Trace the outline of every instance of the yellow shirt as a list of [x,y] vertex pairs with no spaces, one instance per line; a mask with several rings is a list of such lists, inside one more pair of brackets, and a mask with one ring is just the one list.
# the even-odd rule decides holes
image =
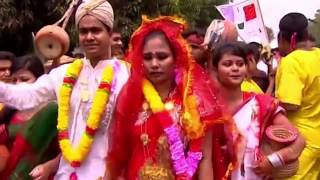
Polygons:
[[288,112],[288,117],[298,128],[305,137],[308,142],[320,148],[320,140],[317,138],[320,134],[320,48],[313,48],[313,51],[297,50],[291,53],[281,60],[276,76],[276,88],[275,95],[281,102],[300,106],[298,111]]
[[264,93],[258,85],[251,79],[246,79],[242,82],[241,86],[241,90],[244,92],[249,92],[260,93]]

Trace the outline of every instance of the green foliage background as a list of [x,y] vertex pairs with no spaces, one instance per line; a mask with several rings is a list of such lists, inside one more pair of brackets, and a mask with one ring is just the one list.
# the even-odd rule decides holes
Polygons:
[[317,46],[320,47],[320,9],[318,10],[317,11],[317,12],[315,16],[315,19],[310,22],[310,24],[309,29],[313,36],[315,37]]
[[[32,32],[36,33],[39,29],[45,25],[54,23],[59,19],[60,19],[72,0],[0,0],[0,50],[10,50],[18,55],[22,55],[33,51],[32,36]],[[109,0],[113,7],[115,12],[116,25],[127,42],[132,32],[137,28],[141,21],[141,15],[147,15],[150,17],[156,17],[160,15],[177,15],[186,19],[191,28],[197,27],[205,30],[206,28],[214,18],[220,17],[215,7],[215,5],[226,3],[226,0]],[[77,32],[72,19],[71,18],[67,29],[72,41],[70,51],[77,43]]]

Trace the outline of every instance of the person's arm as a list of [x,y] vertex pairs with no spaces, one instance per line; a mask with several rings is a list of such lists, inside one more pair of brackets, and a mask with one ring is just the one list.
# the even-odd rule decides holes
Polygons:
[[272,96],[274,95],[275,81],[275,72],[276,74],[275,70],[270,70],[270,73],[268,69],[268,81],[269,81],[267,89],[265,93],[266,94]]
[[10,155],[10,153],[8,149],[5,145],[1,144],[0,145],[0,172],[2,172],[5,168]]
[[117,105],[116,107],[113,123],[110,128],[110,132],[109,134],[111,135],[109,145],[110,143],[109,150],[106,161],[106,166],[105,179],[121,179],[124,174],[125,171],[130,158],[131,151],[133,151],[130,147],[129,142],[128,140],[130,135],[129,122],[125,120],[131,117],[123,116],[122,113],[118,112]]
[[123,116],[117,115],[113,126],[111,130],[112,134],[112,136],[110,144],[111,144],[106,161],[106,165],[107,167],[105,175],[108,179],[121,179],[124,174],[125,169],[127,164],[129,160],[129,152],[132,151],[129,147],[129,143],[127,140],[129,137],[129,132],[128,125],[124,122],[122,121],[126,118],[121,117]]
[[[287,163],[295,160],[299,157],[305,146],[305,141],[301,135],[298,135],[297,139],[291,144],[290,145],[283,148],[276,152],[280,156],[284,163]],[[266,156],[263,155],[260,160],[256,167],[254,169],[255,173],[262,176],[267,176],[271,174],[273,170],[277,168],[278,167],[273,167],[271,163]],[[288,127],[290,129],[296,129],[288,120],[282,113],[277,113],[273,119],[273,124],[275,125],[279,125]]]
[[283,107],[288,111],[297,111],[300,107],[303,96],[303,92],[305,85],[305,83],[307,76],[304,71],[301,67],[302,67],[296,59],[289,57],[285,57],[287,58],[283,58],[277,71],[276,76],[276,89],[275,94],[276,98],[280,100],[282,107]]
[[48,179],[49,176],[57,171],[58,169],[61,156],[61,154],[55,157],[55,158],[37,166],[31,171],[29,175],[35,180],[43,180]]
[[[282,158],[285,163],[288,162],[296,160],[299,157],[305,146],[305,141],[303,137],[299,134],[296,140],[293,143],[286,147],[278,151],[278,152]],[[273,122],[273,124],[277,125],[281,125],[287,127],[291,129],[294,129],[298,131],[289,121],[286,116],[281,113],[279,113],[274,117]]]
[[61,83],[63,75],[65,72],[65,67],[60,67],[55,69],[49,74],[45,74],[38,78],[36,82],[32,84],[20,84],[16,85],[8,84],[0,82],[0,102],[5,104],[16,108],[19,110],[29,109],[37,106],[43,103],[56,99],[55,88],[59,82]]
[[203,151],[203,158],[200,163],[199,168],[199,180],[213,180],[213,174],[212,157],[212,133],[211,131],[207,131],[206,134],[204,138]]
[[299,110],[299,107],[301,106],[298,105],[286,103],[281,103],[282,108],[283,107],[288,111],[295,111]]

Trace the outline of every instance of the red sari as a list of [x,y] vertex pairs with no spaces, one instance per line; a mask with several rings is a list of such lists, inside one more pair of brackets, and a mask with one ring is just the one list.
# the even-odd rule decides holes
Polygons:
[[[137,121],[133,124],[131,124],[129,131],[130,132],[128,142],[130,142],[130,148],[132,152],[127,169],[127,179],[133,180],[140,176],[143,179],[141,176],[144,167],[149,169],[151,174],[152,169],[156,170],[160,168],[167,173],[163,174],[167,179],[171,177],[172,178],[174,177],[174,173],[172,170],[170,156],[169,152],[168,145],[164,132],[158,119],[150,112],[143,111],[139,113]],[[177,93],[172,92],[175,93],[166,101],[172,101],[175,105],[175,109],[171,114],[176,120],[179,124],[180,113],[181,101]],[[143,140],[141,138],[143,134],[148,134],[149,143],[146,145],[143,144]]]
[[[128,57],[132,63],[132,71],[129,79],[118,97],[113,128],[111,149],[107,159],[108,169],[113,179],[123,174],[128,180],[143,179],[152,179],[152,177],[159,179],[176,179],[174,170],[170,154],[163,129],[158,119],[151,114],[145,119],[145,123],[138,123],[141,119],[142,108],[145,100],[142,90],[142,80],[145,78],[143,66],[143,50],[145,37],[149,34],[155,31],[159,31],[163,33],[167,39],[175,55],[175,89],[167,101],[173,101],[175,105],[173,118],[178,124],[181,117],[180,110],[191,109],[199,114],[199,118],[194,121],[198,120],[203,128],[196,132],[196,136],[187,136],[190,129],[179,124],[183,132],[181,140],[185,147],[183,149],[185,152],[196,147],[201,147],[197,140],[202,138],[205,133],[205,128],[221,116],[221,110],[218,104],[215,91],[207,73],[191,58],[187,44],[182,37],[181,34],[185,27],[181,20],[170,17],[161,17],[154,20],[143,19],[143,23],[133,35],[131,41]],[[149,141],[144,145],[141,139],[145,139],[147,133]],[[188,147],[193,142],[197,145]],[[185,134],[188,140],[183,139]],[[190,120],[195,116],[191,116]]]
[[[229,136],[232,135],[230,131],[229,133],[230,128],[236,128],[235,122],[231,122],[227,128],[225,125],[215,125],[213,131],[213,139],[212,143],[213,147],[213,152],[212,158],[214,175],[214,179],[217,180],[226,179],[230,178],[232,170],[236,168],[241,162],[237,162],[237,156],[241,148],[240,146],[242,139],[241,134],[236,141],[230,142],[231,140]],[[266,127],[272,123],[271,119],[274,114],[279,109],[279,105],[278,101],[274,98],[268,95],[251,93],[243,92],[243,103],[239,106],[238,111],[244,106],[254,97],[258,105],[259,109],[257,113],[257,119],[259,122],[260,126],[259,135],[258,133],[260,143],[261,143]],[[229,121],[234,121],[231,117]],[[227,147],[230,147],[228,152]]]

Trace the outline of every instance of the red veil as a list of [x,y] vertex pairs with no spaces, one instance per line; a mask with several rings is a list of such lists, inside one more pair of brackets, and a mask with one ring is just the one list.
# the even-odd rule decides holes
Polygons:
[[215,123],[222,113],[216,95],[216,89],[210,80],[208,75],[195,61],[191,56],[189,48],[186,42],[183,38],[181,34],[186,27],[185,22],[181,19],[174,17],[163,16],[152,20],[143,17],[141,26],[135,31],[131,38],[127,59],[132,63],[132,70],[129,79],[123,88],[119,96],[115,114],[115,119],[113,129],[111,150],[108,156],[107,164],[111,174],[118,176],[126,167],[131,154],[130,143],[128,140],[130,130],[129,129],[134,123],[141,109],[144,98],[142,91],[142,81],[144,77],[143,60],[143,50],[145,37],[153,31],[160,31],[166,36],[174,53],[176,65],[176,75],[175,79],[180,95],[184,110],[196,111],[198,112],[190,112],[191,116],[196,113],[200,118],[201,125],[196,128],[183,127],[189,139],[195,139],[204,135],[206,125]]

